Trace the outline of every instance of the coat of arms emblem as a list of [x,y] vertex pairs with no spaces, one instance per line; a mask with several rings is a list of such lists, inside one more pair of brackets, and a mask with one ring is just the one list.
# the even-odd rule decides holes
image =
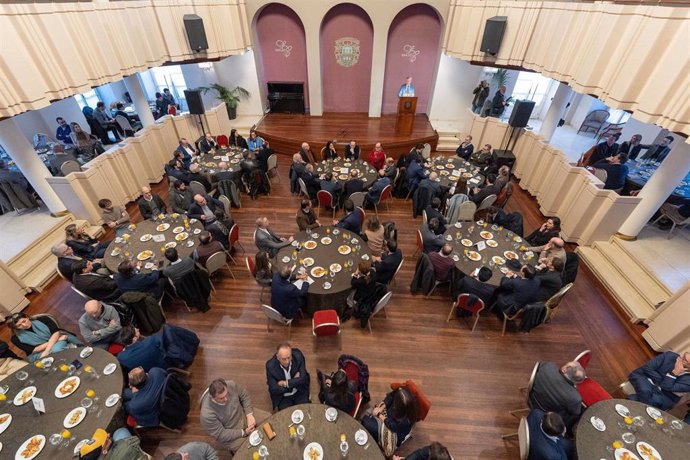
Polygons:
[[351,67],[358,63],[360,53],[360,42],[358,39],[351,37],[343,37],[335,41],[335,56],[338,64],[344,67]]

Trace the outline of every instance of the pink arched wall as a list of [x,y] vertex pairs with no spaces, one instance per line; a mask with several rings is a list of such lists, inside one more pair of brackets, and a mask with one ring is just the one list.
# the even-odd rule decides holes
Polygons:
[[[373,40],[373,27],[370,19],[366,12],[358,6],[347,3],[334,6],[323,18],[320,33],[323,112],[369,112],[369,98],[371,79]],[[359,55],[358,62],[350,67],[343,67],[337,61],[335,51],[335,41],[344,37],[352,37],[359,40]]]
[[305,33],[303,25],[299,17],[291,8],[279,3],[271,3],[261,10],[256,20],[256,34],[258,38],[260,53],[259,53],[261,73],[260,77],[264,92],[266,88],[266,83],[271,81],[290,82],[304,82],[305,107],[309,107],[309,100],[306,45]]
[[439,45],[441,34],[441,23],[438,15],[432,7],[422,4],[415,4],[407,7],[398,13],[391,24],[388,35],[383,96],[382,114],[397,113],[398,93],[400,87],[404,82],[407,75],[412,76],[418,99],[417,104],[417,113],[428,113],[428,107],[433,87],[434,76],[440,52]]

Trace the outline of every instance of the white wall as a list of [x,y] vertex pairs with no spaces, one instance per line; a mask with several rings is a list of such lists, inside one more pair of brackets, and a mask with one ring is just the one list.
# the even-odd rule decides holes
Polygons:
[[33,143],[33,136],[37,133],[47,134],[51,138],[55,139],[55,132],[57,127],[54,120],[52,124],[47,124],[44,120],[39,111],[29,111],[13,117],[16,125],[30,143]]
[[90,131],[88,124],[77,102],[74,97],[69,97],[62,100],[55,102],[39,111],[40,114],[47,125],[53,128],[51,132],[54,134],[57,127],[55,120],[58,117],[62,117],[66,120],[68,124],[74,122],[78,123],[85,131]]
[[439,62],[437,78],[431,101],[431,108],[429,112],[430,121],[437,129],[445,131],[451,129],[460,133],[468,133],[472,122],[471,104],[473,97],[472,91],[476,86],[482,74],[482,67],[471,65],[465,61],[442,54]]
[[261,99],[259,87],[259,80],[254,57],[253,51],[248,51],[242,55],[232,56],[214,63],[215,73],[218,79],[218,83],[229,88],[236,86],[240,86],[247,90],[250,94],[249,99],[241,101],[237,109],[238,115],[250,115],[261,116],[263,113],[263,106],[265,105]]
[[621,135],[620,142],[626,141],[630,139],[633,134],[642,134],[642,144],[652,144],[662,131],[661,127],[652,124],[640,122],[631,116],[624,126]]
[[127,90],[122,80],[120,80],[115,82],[109,83],[98,88],[98,91],[103,101],[106,105],[107,109],[112,101],[124,101],[124,94]]
[[154,81],[153,77],[150,71],[146,71],[138,74],[140,82],[144,88],[144,92],[148,100],[151,101],[155,100],[155,94],[157,90]]
[[[207,70],[199,68],[198,64],[187,64],[180,66],[188,89],[195,89],[201,87],[206,87],[218,81],[214,66]],[[214,91],[210,91],[205,93],[202,90],[202,99],[204,104],[204,108],[207,110],[220,104],[220,101],[218,100]]]
[[587,94],[582,94],[579,100],[574,99],[574,103],[578,104],[575,108],[571,107],[569,114],[569,124],[578,130],[586,116],[592,111],[601,109],[608,110],[608,107],[601,101]]

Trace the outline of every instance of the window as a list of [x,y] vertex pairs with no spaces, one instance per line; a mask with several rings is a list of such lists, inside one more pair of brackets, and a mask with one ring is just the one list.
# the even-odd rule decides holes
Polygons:
[[617,124],[626,123],[631,116],[631,114],[623,110],[617,109],[613,109],[609,108],[610,115],[606,122],[613,124]]
[[515,86],[510,96],[515,100],[531,100],[535,102],[535,108],[533,112],[536,115],[544,102],[549,102],[544,100],[548,93],[553,80],[537,73],[527,72],[519,72]]
[[98,102],[102,100],[96,89],[91,90],[91,91],[74,96],[81,109],[82,109],[86,106],[88,106],[95,109]]
[[169,88],[175,100],[180,106],[180,110],[187,111],[187,106],[186,101],[184,96],[184,92],[187,88],[185,80],[180,65],[171,65],[173,66],[168,66],[153,68],[150,71],[157,91],[162,93],[164,88]]

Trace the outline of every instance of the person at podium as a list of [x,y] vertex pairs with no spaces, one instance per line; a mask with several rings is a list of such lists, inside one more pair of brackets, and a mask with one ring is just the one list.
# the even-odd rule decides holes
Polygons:
[[405,84],[401,85],[401,86],[398,93],[398,97],[415,97],[415,88],[412,84],[412,77],[408,76],[406,80]]

